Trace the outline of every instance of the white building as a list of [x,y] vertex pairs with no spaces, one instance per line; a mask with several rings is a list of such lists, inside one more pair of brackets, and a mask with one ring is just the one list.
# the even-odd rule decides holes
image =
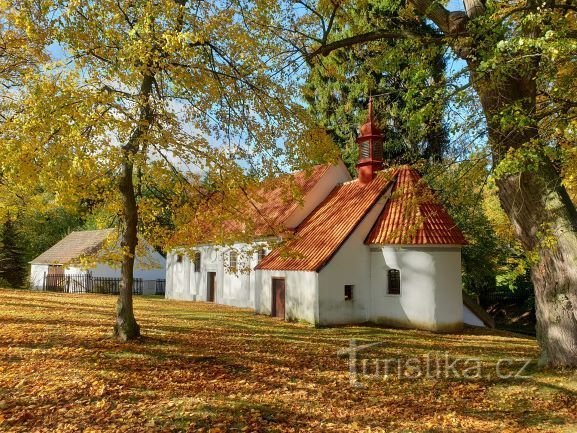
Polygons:
[[[106,290],[121,277],[120,264],[116,264],[114,260],[110,261],[110,253],[119,253],[120,249],[117,242],[114,238],[114,229],[74,231],[30,262],[31,267],[30,280],[32,288],[40,290],[45,289],[47,284],[62,286],[62,291],[98,291],[94,284],[99,284]],[[143,294],[155,294],[157,280],[164,280],[166,275],[166,259],[148,244],[143,244],[139,250],[145,252],[136,256],[133,277],[141,281]],[[87,276],[91,277],[91,281],[86,280]]]
[[[264,187],[261,195],[250,204],[259,208],[259,217],[271,218],[270,226],[280,223],[293,234],[286,242],[270,251],[264,250],[261,245],[266,239],[266,231],[260,232],[253,243],[228,246],[209,244],[196,246],[191,258],[181,250],[168,254],[166,298],[213,302],[255,309],[257,313],[275,316],[288,320],[302,320],[319,325],[329,325],[371,322],[394,326],[439,331],[457,330],[465,323],[478,326],[490,325],[490,319],[479,311],[463,304],[461,281],[461,246],[468,243],[451,218],[415,170],[407,165],[383,170],[382,151],[382,134],[374,124],[370,107],[369,121],[361,127],[359,142],[361,159],[357,165],[358,178],[353,181],[341,161],[336,166],[319,166],[308,176],[301,172],[294,174],[296,183],[301,189],[303,199],[279,205],[277,198],[279,194]],[[249,269],[246,273],[234,272],[237,268]],[[241,258],[249,263],[239,264]]]

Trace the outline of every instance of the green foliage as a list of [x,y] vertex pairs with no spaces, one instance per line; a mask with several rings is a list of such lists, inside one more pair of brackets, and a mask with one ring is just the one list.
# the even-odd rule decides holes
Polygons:
[[20,287],[24,284],[26,273],[26,269],[25,254],[14,223],[11,219],[7,219],[3,225],[0,237],[0,278],[6,282],[12,287]]
[[480,155],[473,155],[469,161],[447,167],[442,165],[437,165],[430,168],[427,178],[430,183],[438,192],[440,198],[459,227],[464,233],[470,244],[462,248],[463,284],[466,291],[472,294],[480,294],[494,291],[499,288],[514,291],[532,288],[528,275],[529,265],[521,247],[514,237],[509,221],[501,209],[494,193],[494,180],[488,169],[488,159]]
[[[448,147],[448,133],[444,122],[445,106],[445,48],[438,46],[429,46],[414,40],[387,40],[335,51],[319,62],[313,64],[304,87],[304,95],[317,122],[326,129],[341,149],[343,159],[352,172],[358,158],[358,148],[355,142],[358,126],[366,121],[367,96],[374,95],[376,121],[386,133],[384,157],[390,164],[401,163],[411,163],[421,158],[440,160]],[[336,17],[334,36],[338,39],[350,35],[350,28],[346,23],[350,19],[359,27],[369,27],[385,19],[398,19],[400,4],[386,1],[373,1],[348,9],[346,17]],[[425,22],[414,21],[411,25],[414,30],[426,33],[432,31]]]
[[53,207],[55,208],[40,210],[28,209],[28,212],[22,213],[18,221],[18,226],[20,245],[23,250],[27,262],[33,259],[52,246],[72,231],[83,228],[84,220],[77,212],[61,207]]

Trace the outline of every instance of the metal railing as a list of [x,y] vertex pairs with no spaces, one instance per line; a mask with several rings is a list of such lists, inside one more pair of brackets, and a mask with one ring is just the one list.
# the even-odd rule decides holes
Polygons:
[[[90,273],[82,274],[48,274],[44,273],[43,290],[48,291],[68,293],[89,293],[112,294],[119,294],[121,281],[121,278],[101,277],[93,277]],[[133,281],[132,293],[136,295],[143,295],[143,279],[136,277]]]
[[158,295],[165,295],[166,285],[166,280],[164,279],[157,279],[156,281],[155,290],[155,294]]

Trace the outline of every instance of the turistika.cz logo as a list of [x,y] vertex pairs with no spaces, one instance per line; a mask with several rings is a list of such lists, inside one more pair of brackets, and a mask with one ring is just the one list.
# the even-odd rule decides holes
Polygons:
[[376,358],[367,356],[370,349],[377,346],[382,346],[387,343],[382,342],[360,345],[353,338],[349,343],[349,347],[339,350],[336,355],[348,358],[350,382],[354,386],[362,386],[362,379],[372,380],[379,379],[384,380],[394,377],[405,380],[432,379],[449,379],[472,380],[497,378],[502,379],[525,379],[529,377],[527,369],[534,359],[503,358],[491,363],[484,362],[479,358],[452,357],[449,352],[439,352],[427,353],[422,356],[401,358]]

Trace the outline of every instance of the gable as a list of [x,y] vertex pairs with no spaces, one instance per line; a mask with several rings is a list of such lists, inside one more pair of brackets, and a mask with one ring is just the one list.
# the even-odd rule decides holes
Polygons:
[[[279,235],[295,229],[306,217],[329,193],[336,185],[344,180],[351,180],[343,161],[334,164],[318,165],[307,171],[301,171],[251,184],[232,192],[230,196],[222,196],[217,192],[192,213],[190,221],[180,227],[172,242],[176,246],[210,244],[223,244],[233,242],[251,242],[256,239]],[[238,192],[237,196],[233,207],[229,199]]]
[[318,271],[329,261],[351,234],[366,214],[386,192],[390,186],[396,169],[380,172],[368,185],[355,180],[336,186],[331,192],[319,205],[297,228],[293,238],[289,240],[283,245],[275,249],[267,256],[261,262],[255,269],[270,270],[289,270]]

